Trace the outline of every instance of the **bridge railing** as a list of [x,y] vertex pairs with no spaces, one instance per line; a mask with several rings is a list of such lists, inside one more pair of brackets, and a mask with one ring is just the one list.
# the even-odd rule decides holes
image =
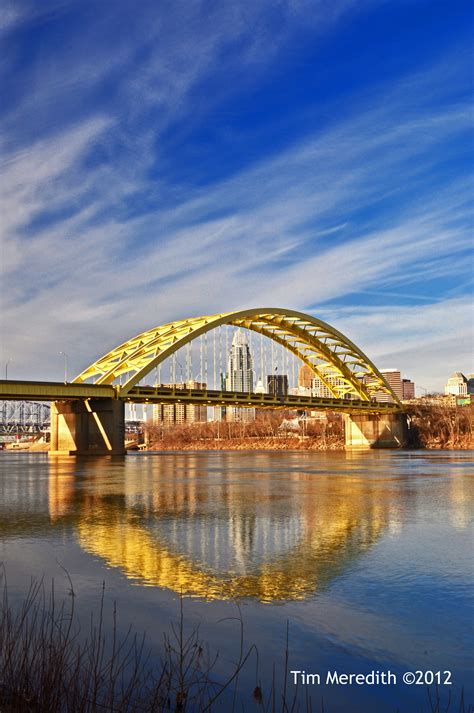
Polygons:
[[157,386],[135,386],[126,394],[126,401],[138,403],[155,403],[163,405],[169,403],[184,403],[208,406],[236,406],[244,408],[278,408],[339,410],[344,411],[370,411],[377,412],[398,410],[398,404],[347,398],[342,399],[289,394],[284,395],[261,393],[203,389],[191,389]]
[[332,398],[290,394],[280,395],[276,394],[188,388],[184,388],[179,385],[169,387],[161,386],[135,386],[122,395],[119,386],[89,384],[85,383],[77,384],[73,383],[4,381],[0,380],[0,396],[9,399],[38,399],[54,401],[82,401],[108,399],[139,403],[184,403],[208,406],[227,406],[259,408],[284,408],[324,410],[338,410],[346,412],[365,411],[378,413],[399,410],[401,406],[396,403],[350,398]]

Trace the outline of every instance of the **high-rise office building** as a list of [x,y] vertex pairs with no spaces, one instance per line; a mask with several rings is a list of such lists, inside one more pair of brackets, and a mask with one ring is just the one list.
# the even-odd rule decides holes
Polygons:
[[402,379],[402,400],[410,400],[415,398],[415,383],[409,379]]
[[465,375],[461,372],[454,372],[448,380],[445,386],[445,395],[451,394],[457,396],[466,396],[468,392],[468,380]]
[[[226,410],[227,410],[225,406],[214,406],[213,409],[213,420],[221,422],[226,420]],[[219,379],[219,387],[221,391],[226,391],[226,374],[221,372]]]
[[[253,392],[254,380],[253,361],[248,342],[244,332],[239,328],[234,335],[228,358],[228,365],[226,383],[227,390],[232,391],[236,391],[249,393]],[[226,410],[226,417],[228,421],[250,421],[255,419],[255,409],[242,409],[231,407]]]
[[[400,371],[396,369],[381,369],[380,371],[398,399],[403,400],[403,390]],[[378,399],[380,401],[389,401],[389,396],[382,393]]]
[[[153,424],[157,425],[161,424],[167,427],[178,425],[203,422],[207,422],[207,406],[181,403],[176,403],[172,404],[153,404]],[[184,383],[174,384],[163,384],[162,386],[178,390],[187,389],[192,389],[203,390],[208,387],[205,383],[190,380]]]
[[252,392],[254,379],[253,365],[253,361],[248,342],[244,332],[239,328],[234,335],[228,358],[228,367],[226,383],[227,389],[232,391],[247,392]]
[[[325,378],[327,385],[318,377],[312,378],[311,395],[318,398],[341,398],[343,391],[342,387],[344,387],[346,382],[344,380],[340,375],[328,374]],[[335,387],[336,394],[333,393],[330,387]]]
[[467,393],[470,394],[474,394],[474,374],[471,373],[467,375]]
[[286,396],[288,393],[288,375],[283,375],[274,374],[270,375],[267,375],[267,379],[268,393],[273,395],[282,396]]
[[314,373],[310,367],[306,364],[303,364],[300,368],[298,372],[298,387],[302,387],[306,389],[312,389],[312,381],[314,378]]

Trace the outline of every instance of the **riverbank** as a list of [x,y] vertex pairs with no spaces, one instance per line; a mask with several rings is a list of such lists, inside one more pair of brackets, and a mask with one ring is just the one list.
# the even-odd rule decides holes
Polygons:
[[204,450],[262,451],[286,451],[291,450],[314,451],[330,450],[339,451],[344,450],[344,441],[339,437],[324,440],[320,440],[309,437],[305,438],[294,438],[269,437],[263,438],[193,439],[171,439],[167,438],[153,441],[146,450],[182,451],[191,450]]
[[[185,451],[289,451],[295,450],[300,451],[345,451],[345,445],[339,441],[322,443],[312,439],[265,439],[254,441],[247,439],[228,439],[226,440],[196,440],[189,442],[170,442],[166,440],[155,441],[146,448],[141,448],[141,452],[162,451],[168,451],[172,452]],[[470,438],[458,441],[453,445],[442,445],[438,440],[430,440],[424,445],[410,445],[406,447],[415,450],[474,450],[474,441]]]
[[[202,423],[184,424],[166,428],[159,425],[147,424],[145,434],[146,450],[182,451],[191,450],[293,450],[316,451],[345,449],[344,425],[340,414],[328,413],[325,418],[299,420],[284,412],[272,412],[254,422],[230,423]],[[474,407],[407,405],[405,409],[409,424],[409,439],[407,447],[417,449],[457,449],[464,450],[474,448]]]
[[409,420],[410,428],[410,446],[415,448],[438,449],[457,449],[462,450],[474,448],[474,406],[454,406],[415,404],[411,404],[405,408]]
[[[136,449],[140,442],[140,450],[151,451],[225,450],[240,451],[287,451],[291,450],[308,451],[341,451],[345,449],[344,425],[340,414],[328,413],[324,419],[312,418],[298,420],[294,415],[284,412],[270,412],[252,422],[214,422],[183,424],[166,427],[162,425],[145,424],[143,436],[139,436],[135,445],[129,442],[130,449]],[[417,449],[467,450],[474,449],[474,407],[438,406],[419,404],[409,404],[405,408],[409,424],[409,441],[407,447]],[[49,442],[42,441],[20,442],[6,445],[8,450],[43,452],[50,450]]]

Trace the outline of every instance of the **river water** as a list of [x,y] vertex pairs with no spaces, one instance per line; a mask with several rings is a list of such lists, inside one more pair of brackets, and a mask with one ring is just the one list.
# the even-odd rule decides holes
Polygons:
[[[466,701],[473,701],[473,496],[474,452],[399,451],[339,452],[194,452],[128,455],[124,458],[74,459],[5,451],[0,454],[0,560],[4,563],[11,600],[21,600],[32,577],[53,580],[58,593],[67,590],[66,568],[82,613],[95,609],[105,581],[106,602],[117,601],[120,628],[146,632],[148,645],[159,652],[163,634],[178,617],[182,593],[186,626],[200,625],[200,635],[219,656],[220,673],[237,659],[240,635],[239,615],[244,623],[244,645],[256,644],[259,652],[259,674],[252,659],[239,678],[239,694],[250,711],[258,709],[251,696],[258,675],[265,696],[274,669],[278,681],[284,677],[287,622],[289,631],[289,669],[320,674],[321,683],[307,686],[316,711],[323,697],[326,711],[375,712],[429,710],[425,686],[403,684],[402,673],[416,671],[451,671],[452,686],[440,686],[444,701],[449,690],[457,701],[464,686]],[[327,672],[366,674],[373,670],[395,673],[396,685],[326,685]]]

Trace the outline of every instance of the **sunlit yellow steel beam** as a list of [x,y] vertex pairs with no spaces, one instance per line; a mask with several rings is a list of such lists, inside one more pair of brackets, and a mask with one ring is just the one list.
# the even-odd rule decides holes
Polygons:
[[[94,379],[95,384],[111,384],[122,375],[127,375],[126,383],[119,389],[123,396],[150,371],[192,340],[221,325],[241,326],[264,335],[281,344],[310,367],[335,396],[351,392],[368,401],[374,392],[383,392],[390,396],[394,403],[399,405],[399,401],[382,375],[366,355],[344,335],[325,322],[309,315],[291,310],[271,308],[259,308],[179,320],[155,328],[142,333],[112,350],[91,365],[74,379],[75,384]],[[345,386],[335,386],[328,379],[327,369],[331,371],[330,376],[340,376]],[[356,376],[369,376],[372,383],[362,384]],[[290,339],[298,340],[299,346],[292,345]]]

